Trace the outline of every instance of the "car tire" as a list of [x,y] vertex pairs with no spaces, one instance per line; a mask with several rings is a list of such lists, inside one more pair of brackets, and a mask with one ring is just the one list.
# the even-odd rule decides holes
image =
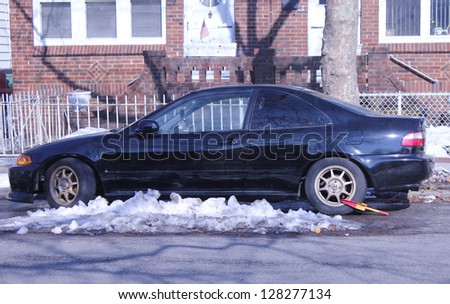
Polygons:
[[363,173],[359,167],[347,159],[337,158],[329,158],[320,160],[313,164],[307,174],[305,182],[305,192],[311,206],[321,213],[332,215],[342,215],[352,213],[354,209],[339,202],[342,198],[358,202],[362,202],[365,198],[367,187],[367,182]]
[[67,158],[58,161],[49,167],[45,174],[44,186],[46,198],[50,206],[55,208],[64,207],[71,207],[75,205],[80,201],[87,202],[95,197],[96,189],[96,182],[93,170],[85,163],[79,160],[72,158]]

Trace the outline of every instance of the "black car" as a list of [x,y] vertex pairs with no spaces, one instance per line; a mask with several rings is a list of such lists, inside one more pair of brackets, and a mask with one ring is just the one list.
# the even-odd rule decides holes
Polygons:
[[272,85],[242,85],[211,88],[192,92],[120,130],[61,140],[34,148],[19,156],[17,165],[9,169],[11,190],[8,198],[13,201],[32,202],[35,194],[44,194],[52,207],[73,206],[81,200],[86,202],[98,195],[109,197],[128,197],[140,190],[157,189],[164,195],[176,192],[184,196],[228,196],[266,198],[274,202],[280,200],[306,198],[315,209],[325,214],[346,214],[352,212],[351,208],[341,203],[342,198],[362,202],[369,187],[373,192],[400,191],[417,188],[420,182],[429,176],[433,168],[433,158],[424,154],[425,138],[425,120],[421,118],[382,115],[335,99],[317,92],[301,88]]

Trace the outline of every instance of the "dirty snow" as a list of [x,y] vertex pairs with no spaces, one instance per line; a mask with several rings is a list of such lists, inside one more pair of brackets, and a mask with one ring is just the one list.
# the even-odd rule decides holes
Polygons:
[[426,153],[432,155],[436,157],[449,157],[444,147],[450,146],[450,127],[442,126],[437,127],[433,127],[427,128],[426,139]]
[[167,201],[159,199],[160,193],[154,189],[146,192],[139,192],[133,197],[125,201],[119,200],[110,203],[102,197],[98,197],[87,204],[81,203],[73,208],[45,209],[33,212],[29,211],[26,216],[23,216],[0,220],[0,231],[12,231],[22,235],[31,232],[50,232],[54,234],[86,234],[109,233],[175,233],[198,232],[228,232],[235,231],[261,234],[272,233],[301,233],[310,231],[319,233],[324,230],[358,230],[361,224],[346,220],[339,216],[332,217],[303,210],[292,210],[285,212],[275,209],[266,200],[259,200],[249,204],[240,204],[235,197],[226,198],[210,198],[204,201],[197,198],[183,198],[174,192]]
[[[82,203],[72,208],[65,208],[53,209],[47,208],[33,212],[28,211],[27,215],[23,216],[0,220],[0,231],[9,231],[24,234],[31,232],[47,232],[55,234],[85,234],[108,233],[172,233],[201,232],[221,232],[242,231],[259,234],[272,233],[301,233],[311,231],[319,233],[324,230],[356,230],[361,228],[359,223],[346,220],[339,216],[333,217],[300,209],[286,212],[276,209],[264,199],[248,204],[240,204],[235,197],[225,198],[210,198],[204,201],[197,198],[183,198],[175,193],[170,196],[170,200],[159,200],[160,194],[154,189],[146,192],[139,192],[133,197],[125,201],[117,200],[109,203],[105,198],[99,197],[87,203]],[[446,127],[427,128],[427,153],[439,157],[449,157],[442,147],[450,145],[450,128]],[[6,173],[0,173],[0,188],[8,188],[9,184]],[[82,130],[73,134],[74,136],[103,131],[103,129],[91,129]]]

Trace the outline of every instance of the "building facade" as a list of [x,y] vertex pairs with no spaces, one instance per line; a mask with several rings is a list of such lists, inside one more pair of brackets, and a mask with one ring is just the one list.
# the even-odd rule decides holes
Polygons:
[[[178,96],[192,89],[235,83],[274,83],[298,85],[320,90],[320,52],[326,0],[68,0],[10,0],[11,41],[14,88],[15,92],[54,89],[70,92],[78,89],[90,91],[98,95],[138,96],[147,95]],[[361,92],[416,91],[425,92],[448,91],[450,87],[450,16],[450,0],[360,0],[358,43],[358,83]]]

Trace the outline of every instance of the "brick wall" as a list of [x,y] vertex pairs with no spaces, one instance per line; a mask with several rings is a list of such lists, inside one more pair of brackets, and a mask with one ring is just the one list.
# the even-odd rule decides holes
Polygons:
[[[166,15],[167,21],[166,45],[104,46],[59,46],[33,47],[32,0],[11,0],[11,30],[15,92],[57,88],[65,92],[77,89],[89,90],[100,95],[145,94],[178,94],[193,88],[232,83],[288,83],[319,88],[314,79],[310,79],[318,67],[318,59],[303,59],[307,52],[307,10],[294,12],[282,12],[281,0],[235,0],[236,41],[238,45],[237,58],[183,58],[184,13],[182,0],[167,1]],[[199,70],[199,80],[192,81],[192,70]],[[206,70],[212,70],[214,74],[213,80],[206,80]],[[221,76],[224,70],[230,71],[230,78]],[[307,8],[307,0],[300,0],[300,5]],[[312,69],[312,73],[306,69]]]
[[126,91],[128,83],[147,70],[144,60],[143,52],[147,51],[159,56],[165,56],[166,50],[166,45],[140,45],[86,46],[33,46],[32,5],[32,0],[10,0],[11,31],[13,66],[14,88],[15,92],[30,91],[54,88],[64,91],[72,91],[76,89],[90,90],[96,93],[104,95],[111,94],[122,94]]
[[[299,11],[282,12],[281,0],[235,0],[237,58],[183,58],[184,15],[183,0],[167,0],[166,15],[167,25],[165,45],[64,46],[33,47],[32,0],[10,0],[13,69],[16,92],[56,88],[66,92],[78,89],[89,90],[100,95],[149,95],[158,94],[179,95],[191,89],[233,83],[278,83],[298,85],[320,89],[315,77],[319,64],[319,57],[307,57],[307,30],[308,0],[299,0]],[[399,87],[408,90],[447,90],[447,68],[448,44],[406,45],[402,44],[378,45],[378,0],[363,0],[361,37],[363,45],[363,55],[359,59],[359,86],[361,91],[396,91]],[[387,58],[387,54],[393,54],[440,81],[438,85],[431,85],[394,64]],[[199,80],[192,78],[193,70],[198,70]],[[229,78],[221,76],[225,70],[230,71]],[[209,70],[213,78],[205,78]]]

